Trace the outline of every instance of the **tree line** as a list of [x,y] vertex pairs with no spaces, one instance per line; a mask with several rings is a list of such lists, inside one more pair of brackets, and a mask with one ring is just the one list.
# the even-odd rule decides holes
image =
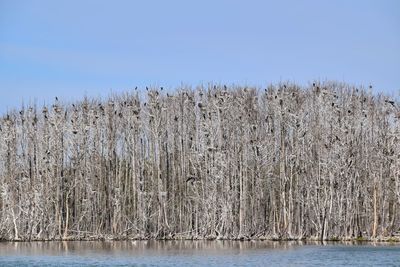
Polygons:
[[56,99],[51,106],[25,106],[18,110],[9,111],[0,118],[0,240],[80,239],[113,238],[151,238],[302,239],[306,238],[325,239],[377,238],[388,237],[400,230],[400,102],[381,94],[374,94],[371,89],[334,82],[315,83],[302,87],[288,82],[261,88],[238,86],[210,85],[193,88],[183,86],[171,92],[160,88],[148,88],[110,96],[106,99],[87,98],[69,105]]

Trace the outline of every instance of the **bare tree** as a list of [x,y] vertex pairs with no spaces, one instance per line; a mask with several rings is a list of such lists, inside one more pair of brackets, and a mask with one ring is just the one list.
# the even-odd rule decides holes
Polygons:
[[341,83],[330,82],[322,83],[316,82],[304,88],[291,84],[272,85],[265,89],[218,85],[200,86],[194,89],[183,87],[171,92],[157,88],[148,88],[143,92],[134,91],[119,95],[113,95],[104,100],[87,98],[72,104],[64,104],[57,99],[50,107],[25,106],[0,117],[0,238],[8,240],[127,238],[219,238],[244,239],[253,238],[290,239],[311,238],[315,239],[382,238],[389,237],[400,230],[400,105],[397,99]]

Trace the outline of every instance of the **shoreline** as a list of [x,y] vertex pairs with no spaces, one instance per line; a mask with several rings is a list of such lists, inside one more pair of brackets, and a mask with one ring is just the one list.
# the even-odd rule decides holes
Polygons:
[[382,237],[373,239],[371,238],[334,238],[321,240],[317,238],[288,238],[284,239],[274,238],[219,238],[215,237],[193,238],[185,237],[187,238],[146,238],[142,237],[120,238],[105,237],[87,238],[78,238],[74,237],[68,238],[39,239],[0,239],[0,243],[15,242],[27,243],[30,242],[102,242],[125,241],[235,241],[246,242],[257,241],[280,242],[316,242],[320,243],[329,242],[336,242],[341,243],[341,242],[364,243],[400,243],[400,237],[395,236],[393,237]]

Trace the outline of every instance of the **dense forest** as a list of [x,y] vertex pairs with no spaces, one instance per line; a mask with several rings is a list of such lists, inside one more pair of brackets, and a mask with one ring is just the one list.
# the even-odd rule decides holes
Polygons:
[[112,95],[106,99],[86,98],[76,103],[64,103],[58,99],[46,106],[29,105],[3,114],[0,119],[0,239],[7,240],[168,238],[285,239],[349,239],[356,238],[377,239],[391,236],[400,230],[400,106],[398,99],[374,93],[372,89],[333,82],[317,83],[304,87],[284,83],[263,88],[216,85],[200,86],[193,88],[183,86],[173,91],[160,88],[135,89],[124,94]]

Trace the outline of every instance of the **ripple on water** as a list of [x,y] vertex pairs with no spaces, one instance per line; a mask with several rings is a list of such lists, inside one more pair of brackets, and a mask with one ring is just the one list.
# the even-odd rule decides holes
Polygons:
[[297,242],[245,241],[126,241],[92,242],[10,242],[0,243],[0,266],[134,266],[265,266],[396,266],[400,266],[400,244],[378,243],[380,244],[330,243],[321,244]]

